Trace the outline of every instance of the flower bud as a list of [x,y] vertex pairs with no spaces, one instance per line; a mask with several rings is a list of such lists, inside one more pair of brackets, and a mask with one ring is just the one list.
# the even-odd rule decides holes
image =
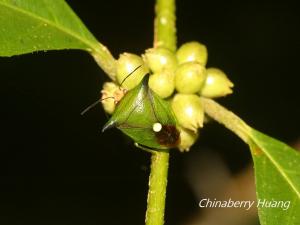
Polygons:
[[175,115],[179,123],[179,125],[183,127],[192,131],[196,132],[198,128],[203,126],[204,115],[204,111],[201,102],[200,97],[194,94],[176,94],[172,100],[172,108]]
[[174,80],[174,75],[172,72],[168,71],[161,71],[163,72],[155,73],[149,77],[149,87],[157,94],[162,98],[166,98],[170,96],[171,96],[174,91],[175,87]]
[[192,41],[194,42],[189,42],[182,45],[178,50],[176,54],[177,56],[178,63],[181,64],[185,62],[189,62],[194,61],[199,63],[204,66],[206,65],[208,55],[206,46],[198,42]]
[[144,61],[146,62],[150,69],[153,73],[157,73],[160,72],[165,69],[168,70],[173,71],[176,69],[177,65],[177,60],[175,54],[169,50],[165,48],[160,47],[158,48],[153,48],[146,50],[145,54],[143,56]]
[[102,94],[101,99],[103,99],[101,102],[106,113],[112,114],[114,112],[116,103],[119,102],[124,95],[124,89],[121,89],[118,85],[113,82],[105,82],[102,89],[101,94]]
[[[117,59],[116,68],[116,75],[118,83],[121,84],[122,82],[122,87],[127,88],[125,89],[129,90],[133,88],[139,84],[144,76],[145,75],[149,72],[149,70],[145,64],[140,56],[130,53],[122,53],[124,54],[120,54],[118,61]],[[132,72],[137,68],[140,67],[138,66],[142,66],[133,73]],[[131,73],[132,73],[129,77],[126,77]]]
[[202,96],[210,98],[213,98],[225,96],[232,93],[231,89],[234,85],[227,77],[225,73],[219,69],[215,68],[209,68],[205,71],[207,72],[207,77],[205,83],[203,87],[199,93]]
[[199,136],[198,131],[194,132],[187,129],[185,129],[181,127],[179,127],[180,135],[180,145],[179,143],[178,147],[181,152],[189,151],[190,147],[195,143]]
[[189,62],[179,65],[175,73],[175,86],[178,92],[186,94],[193,94],[199,92],[202,87],[204,83],[206,78],[206,74],[205,67],[195,62]]

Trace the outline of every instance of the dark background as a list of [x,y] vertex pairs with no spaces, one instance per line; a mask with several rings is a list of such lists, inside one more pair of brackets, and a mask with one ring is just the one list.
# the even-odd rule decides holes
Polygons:
[[[0,59],[0,100],[1,104],[0,117],[0,224],[7,225],[37,224],[50,225],[87,224],[92,225],[143,224],[147,191],[149,155],[133,147],[132,143],[119,132],[109,131],[103,134],[99,131],[107,119],[101,107],[97,107],[82,117],[79,112],[99,97],[99,92],[103,83],[107,78],[88,54],[80,51],[52,51]],[[257,129],[291,144],[299,137],[300,114],[299,99],[299,40],[300,15],[297,6],[290,1],[266,3],[248,3],[244,1],[204,1],[180,0],[177,5],[178,44],[193,40],[197,40],[207,45],[209,53],[208,66],[215,66],[224,70],[235,84],[234,95],[218,101],[232,110]],[[152,45],[154,1],[110,1],[74,0],[68,2],[95,36],[111,50],[116,58],[120,52],[128,51],[139,54]],[[198,201],[187,182],[185,172],[186,160],[189,154],[180,154],[174,150],[171,156],[170,175],[168,189],[166,224],[180,225],[194,212],[198,210]],[[217,124],[210,124],[205,127],[197,144],[191,150],[193,154],[209,147],[218,153],[227,164],[233,174],[244,168],[251,159],[247,147],[235,136]]]

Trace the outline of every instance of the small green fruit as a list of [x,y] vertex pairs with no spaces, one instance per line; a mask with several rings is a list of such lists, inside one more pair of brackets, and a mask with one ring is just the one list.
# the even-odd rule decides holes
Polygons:
[[178,147],[181,152],[189,151],[190,147],[195,143],[198,138],[199,134],[198,131],[194,132],[184,128],[180,127],[179,126],[180,136],[180,143]]
[[206,72],[205,67],[195,62],[186,62],[188,63],[180,64],[175,73],[175,86],[178,92],[186,94],[193,94],[199,92],[203,85],[205,81],[206,77]]
[[146,50],[145,54],[143,56],[144,61],[146,62],[150,69],[153,73],[158,73],[164,70],[174,71],[176,69],[177,65],[177,60],[175,54],[166,48],[159,47],[157,48],[153,48]]
[[208,54],[206,46],[198,42],[192,41],[194,42],[189,42],[182,45],[178,50],[176,54],[177,56],[178,63],[180,64],[193,61],[197,62],[204,66],[205,66],[207,62]]
[[210,98],[213,98],[225,96],[232,93],[232,89],[231,89],[234,85],[227,77],[225,73],[219,69],[215,68],[209,68],[206,70],[207,76],[205,83],[203,87],[199,93],[202,96]]
[[[116,68],[116,75],[118,83],[121,84],[123,81],[122,87],[126,88],[128,90],[132,89],[140,83],[142,79],[149,71],[148,67],[145,65],[141,57],[137,55],[130,53],[122,53],[124,54],[120,54],[118,61],[117,59]],[[131,75],[127,78],[126,77],[132,72],[139,66],[142,66],[138,69]],[[124,82],[125,77],[126,79]]]
[[204,115],[204,111],[201,102],[200,97],[194,94],[176,94],[172,100],[172,108],[175,115],[179,123],[179,125],[185,128],[193,131],[196,132],[198,128],[203,126]]
[[172,72],[168,71],[163,71],[159,73],[155,73],[149,77],[149,87],[157,94],[162,98],[166,98],[170,96],[171,96],[174,91],[175,87],[174,80],[174,75]]

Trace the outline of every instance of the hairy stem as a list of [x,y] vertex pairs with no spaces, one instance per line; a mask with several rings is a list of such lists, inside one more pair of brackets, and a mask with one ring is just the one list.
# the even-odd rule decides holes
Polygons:
[[167,48],[173,51],[177,50],[176,49],[176,26],[175,21],[176,23],[175,6],[175,0],[157,0],[156,3],[155,12],[156,10],[156,15],[154,23],[155,34],[154,35],[154,47],[162,47]]
[[204,98],[202,96],[201,100],[204,108],[205,113],[210,117],[216,121],[222,124],[227,128],[233,132],[242,139],[245,143],[249,144],[249,133],[250,133],[249,129],[251,129],[246,123],[232,112],[228,110],[213,100],[212,99]]
[[98,44],[94,46],[90,52],[90,53],[94,58],[97,63],[104,72],[114,81],[116,76],[116,61],[108,49],[104,45],[99,42],[98,43]]
[[164,218],[165,202],[166,194],[167,178],[168,172],[169,152],[157,152],[152,152],[151,163],[151,172],[149,180],[149,187],[147,203],[146,221],[146,225],[160,225],[164,224]]
[[[163,225],[164,221],[165,203],[168,171],[169,159],[169,151],[153,151],[151,161],[151,168],[149,180],[149,187],[147,203],[146,219],[145,220],[146,225]],[[155,10],[156,14],[154,24],[155,22],[154,31],[154,47],[164,47],[174,51],[176,50],[176,36],[175,13],[175,0],[157,0]]]

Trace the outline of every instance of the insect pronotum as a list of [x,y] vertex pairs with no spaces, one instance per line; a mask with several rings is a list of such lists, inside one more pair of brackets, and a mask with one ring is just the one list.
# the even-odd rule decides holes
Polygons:
[[[103,132],[110,128],[116,127],[128,136],[132,138],[137,144],[143,148],[154,150],[160,150],[172,148],[178,146],[180,142],[180,134],[176,126],[177,124],[169,102],[161,98],[148,87],[149,74],[146,74],[140,83],[134,88],[128,91],[124,96],[117,104],[114,112],[108,122],[104,126],[102,130]],[[99,100],[84,111],[85,112],[102,100]],[[130,76],[128,75],[123,81],[122,83]],[[133,72],[139,68],[137,68],[129,75],[133,75]]]

